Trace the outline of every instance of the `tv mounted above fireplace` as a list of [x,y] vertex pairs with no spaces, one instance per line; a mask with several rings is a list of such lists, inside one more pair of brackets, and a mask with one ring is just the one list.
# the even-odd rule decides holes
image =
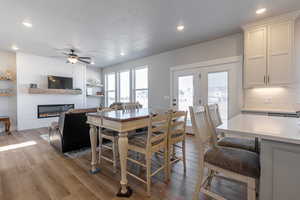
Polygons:
[[69,77],[50,76],[48,76],[48,89],[73,89],[73,79]]

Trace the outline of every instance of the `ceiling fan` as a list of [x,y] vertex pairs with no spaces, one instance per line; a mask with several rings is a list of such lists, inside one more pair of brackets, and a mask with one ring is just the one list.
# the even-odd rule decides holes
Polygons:
[[83,57],[79,56],[76,54],[74,49],[70,49],[69,52],[66,53],[66,52],[61,53],[67,57],[67,63],[76,64],[78,62],[80,62],[86,64],[92,64],[92,58],[90,57]]

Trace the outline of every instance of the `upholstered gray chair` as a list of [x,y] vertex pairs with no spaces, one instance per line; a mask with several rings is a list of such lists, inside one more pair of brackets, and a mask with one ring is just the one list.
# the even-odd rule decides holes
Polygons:
[[[190,111],[193,129],[195,134],[198,145],[199,154],[198,165],[199,163],[198,174],[198,179],[193,198],[195,200],[199,198],[199,193],[201,192],[217,200],[224,200],[224,198],[218,194],[216,194],[209,190],[211,181],[215,173],[221,174],[227,178],[236,180],[247,184],[247,192],[248,200],[256,200],[256,182],[260,177],[259,156],[255,153],[235,148],[222,147],[218,145],[213,121],[208,114],[208,106],[200,107],[189,107]],[[208,168],[208,176],[204,179],[204,168]]]

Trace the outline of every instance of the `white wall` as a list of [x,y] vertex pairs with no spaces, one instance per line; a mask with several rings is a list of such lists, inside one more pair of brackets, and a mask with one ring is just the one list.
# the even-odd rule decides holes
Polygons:
[[178,65],[182,65],[223,58],[235,56],[239,56],[243,54],[243,39],[242,34],[235,34],[229,36],[211,41],[201,43],[183,48],[178,49],[147,57],[124,63],[108,67],[103,69],[103,74],[114,71],[119,71],[119,70],[148,65],[149,69],[149,106],[153,107],[157,107],[168,108],[170,103],[169,99],[163,97],[170,95],[170,68]]
[[[11,130],[15,130],[17,125],[17,109],[16,111],[17,100],[16,96],[13,96],[9,97],[0,97],[0,116],[9,116],[11,120],[12,124]],[[5,52],[1,51],[0,54],[0,73],[3,73],[7,70],[13,71],[15,74],[16,70],[16,57],[15,53]],[[15,82],[5,81],[0,81],[0,88],[3,89],[12,88],[16,88],[15,84],[17,84]],[[4,126],[1,122],[0,127],[0,132],[4,131]]]
[[[17,114],[18,130],[31,129],[33,128],[48,127],[52,121],[57,121],[59,118],[51,118],[37,119],[37,105],[52,104],[75,104],[75,108],[86,108],[86,96],[85,92],[86,80],[86,66],[82,65],[76,65],[66,64],[65,61],[56,59],[32,55],[31,54],[17,53],[16,57],[17,79]],[[47,88],[47,76],[49,75],[64,76],[73,78],[73,88],[81,88],[83,91],[82,95],[60,95],[38,94],[28,94],[29,83],[37,83],[39,88]]]
[[[88,66],[86,70],[86,80],[88,81],[90,79],[97,80],[101,81],[101,69],[96,67],[94,67]],[[101,98],[97,97],[87,97],[87,107],[99,107],[101,103]],[[98,88],[93,88],[93,92],[99,91],[102,89]]]
[[300,49],[300,19],[296,21],[295,32],[295,41],[296,53],[295,51],[296,59],[296,70],[295,77],[296,75],[296,80],[295,84],[288,86],[290,87],[270,88],[260,88],[248,89],[244,90],[244,106],[248,108],[269,109],[280,109],[293,110],[300,107]]

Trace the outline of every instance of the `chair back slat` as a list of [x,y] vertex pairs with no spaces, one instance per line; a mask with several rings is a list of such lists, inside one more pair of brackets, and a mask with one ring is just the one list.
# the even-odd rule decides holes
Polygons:
[[105,112],[109,112],[117,110],[116,109],[108,107],[103,107],[105,108],[98,109],[98,113],[100,113],[101,119],[101,128],[103,125],[103,119],[104,117],[103,116]]
[[186,130],[187,112],[185,111],[174,111],[176,112],[171,112],[171,117],[169,131],[169,138],[171,138],[173,134],[178,134],[183,133],[181,134],[185,135]]
[[208,113],[208,107],[206,106],[197,106],[195,107],[189,107],[192,123],[194,133],[196,136],[198,142],[199,142],[200,147],[204,152],[204,150],[207,146],[209,147],[216,148],[217,146],[217,141],[215,135],[214,137],[213,129]]
[[208,112],[210,116],[214,126],[217,127],[221,125],[222,123],[221,117],[220,115],[219,108],[218,104],[210,104],[212,105],[208,105]]
[[[147,144],[147,148],[151,148],[153,144],[154,143],[160,141],[165,141],[165,143],[167,139],[167,135],[169,127],[170,114],[167,111],[166,113],[160,114],[151,114],[150,118],[149,119],[148,129]],[[158,133],[159,131],[159,135]]]

